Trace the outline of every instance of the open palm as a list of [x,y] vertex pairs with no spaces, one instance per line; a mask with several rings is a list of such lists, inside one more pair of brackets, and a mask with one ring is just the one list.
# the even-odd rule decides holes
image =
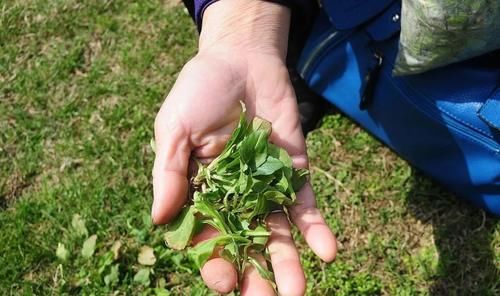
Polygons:
[[[169,222],[186,202],[188,187],[188,168],[191,156],[207,162],[216,157],[223,149],[238,121],[241,110],[240,100],[245,102],[249,116],[258,116],[271,122],[273,129],[270,139],[273,143],[286,149],[292,157],[295,167],[303,168],[308,166],[305,143],[301,129],[295,95],[289,79],[287,70],[282,60],[274,56],[261,53],[249,53],[242,57],[222,52],[199,54],[184,67],[158,114],[155,123],[156,157],[153,171],[154,199],[152,214],[155,223],[162,224]],[[305,290],[305,279],[298,254],[290,230],[288,219],[282,212],[269,215],[267,221],[271,236],[268,243],[268,248],[279,292],[283,295],[302,295]],[[308,182],[298,194],[298,204],[290,209],[290,218],[299,229],[314,252],[325,261],[333,260],[336,253],[336,243],[333,235],[316,207],[314,195],[311,186]],[[204,280],[209,287],[223,293],[229,292],[236,287],[238,281],[235,269],[230,263],[221,258],[213,258],[204,265],[201,272]],[[262,279],[254,269],[248,268],[239,284],[243,295],[273,295],[274,293],[269,283]],[[212,229],[208,228],[192,240],[199,242],[218,234]]]

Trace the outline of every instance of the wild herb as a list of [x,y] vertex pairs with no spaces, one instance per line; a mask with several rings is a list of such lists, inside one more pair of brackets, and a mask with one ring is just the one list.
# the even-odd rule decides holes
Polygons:
[[[296,169],[292,167],[292,159],[285,150],[269,142],[271,131],[271,123],[256,117],[251,123],[247,122],[244,107],[238,125],[221,154],[208,165],[199,164],[198,174],[190,180],[194,191],[191,202],[182,211],[172,223],[168,225],[165,240],[170,247],[176,249],[188,248],[188,254],[199,268],[216,252],[222,257],[234,263],[241,275],[248,263],[254,265],[264,279],[273,281],[273,274],[257,262],[250,254],[254,252],[261,253],[267,258],[266,244],[270,235],[265,223],[266,216],[275,210],[282,210],[286,213],[286,207],[296,203],[296,193],[307,180],[308,171],[304,169]],[[210,225],[219,232],[218,236],[200,243],[192,247],[188,245],[196,232],[200,231],[203,225]]]

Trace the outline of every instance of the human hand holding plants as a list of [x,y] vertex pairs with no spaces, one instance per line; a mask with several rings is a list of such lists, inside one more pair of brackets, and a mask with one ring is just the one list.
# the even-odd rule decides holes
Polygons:
[[[204,14],[203,27],[200,37],[199,53],[184,67],[158,114],[155,123],[156,157],[153,172],[154,198],[152,213],[155,224],[169,223],[187,201],[189,183],[188,168],[191,156],[207,163],[221,152],[238,122],[241,110],[240,100],[244,102],[250,117],[258,116],[272,123],[271,142],[287,150],[296,168],[306,168],[308,163],[304,138],[301,130],[296,100],[285,64],[287,37],[290,19],[288,8],[272,3],[256,0],[222,0],[209,6]],[[291,234],[288,219],[284,213],[273,213],[268,216],[267,223],[271,236],[267,243],[278,289],[281,295],[302,295],[305,290],[305,278]],[[314,252],[325,261],[333,260],[336,253],[335,239],[316,206],[311,184],[306,183],[297,195],[298,204],[289,209],[291,220],[299,229]],[[202,267],[201,274],[208,287],[223,293],[228,292],[235,288],[238,280],[235,268],[222,258],[212,258]],[[260,277],[256,270],[251,267],[245,270],[239,286],[243,295],[273,295],[274,291],[269,283]],[[207,228],[192,240],[198,243],[217,234],[213,229]],[[262,259],[256,253],[257,261]]]

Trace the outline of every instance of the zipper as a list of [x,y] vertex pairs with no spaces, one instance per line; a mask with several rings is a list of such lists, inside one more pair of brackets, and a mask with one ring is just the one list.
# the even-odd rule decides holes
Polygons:
[[[460,134],[465,137],[468,137],[477,142],[481,144],[486,148],[493,151],[497,156],[500,155],[500,144],[496,141],[493,139],[473,130],[472,129],[473,133],[470,128],[465,128],[464,125],[454,123],[453,125],[449,125],[451,121],[446,121],[447,126],[456,131]],[[449,115],[445,114],[445,116],[449,117]]]
[[373,55],[376,62],[372,69],[369,70],[365,76],[364,81],[364,85],[363,89],[361,93],[361,99],[358,107],[362,110],[366,110],[373,101],[376,86],[379,79],[383,63],[383,56],[380,51],[376,50]]
[[[403,98],[413,105],[414,107],[419,109],[433,120],[445,124],[451,131],[455,131],[459,134],[477,143],[500,156],[500,143],[494,139],[478,131],[473,127],[463,123],[447,113],[437,107],[422,96],[423,99],[418,104],[402,93]],[[336,38],[340,33],[334,29],[325,33],[326,37],[316,47],[305,60],[299,70],[300,75],[306,80],[316,68],[322,57],[329,48],[341,42],[351,35],[352,32],[340,38]],[[375,69],[374,75],[379,76],[382,68],[383,57],[379,54],[379,59]],[[395,84],[390,76],[389,81],[401,92],[403,92],[399,86]],[[363,97],[369,94],[370,90],[365,87]],[[404,84],[414,92],[418,94],[410,85]],[[374,53],[376,58],[378,53]],[[362,100],[360,105],[364,104]]]
[[[339,43],[347,38],[351,33],[348,34],[342,33],[333,28],[325,32],[326,37],[315,47],[304,62],[299,70],[299,74],[304,78],[309,74],[312,68],[316,68],[315,66],[320,59],[319,58],[326,50],[335,44]],[[341,34],[346,34],[341,38],[337,38],[336,42],[332,42]]]

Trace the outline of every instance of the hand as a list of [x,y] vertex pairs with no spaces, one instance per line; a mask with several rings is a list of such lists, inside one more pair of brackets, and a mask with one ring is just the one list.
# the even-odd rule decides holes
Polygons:
[[[223,149],[238,121],[241,108],[239,101],[245,101],[249,117],[258,116],[271,122],[273,129],[270,140],[288,151],[296,167],[308,167],[308,162],[304,138],[301,130],[296,100],[284,62],[290,13],[287,8],[263,1],[236,0],[226,1],[222,0],[210,6],[205,12],[199,52],[183,69],[158,114],[155,122],[156,156],[153,172],[154,198],[152,213],[155,224],[168,223],[186,202],[188,186],[188,168],[191,155],[206,162],[217,156]],[[278,289],[281,295],[303,295],[306,284],[298,253],[295,247],[287,218],[283,213],[270,214],[267,222],[271,235],[268,246]],[[316,207],[311,184],[306,184],[298,194],[298,205],[290,209],[291,219],[299,229],[314,252],[325,261],[332,261],[336,253],[336,240]],[[222,258],[213,258],[202,267],[201,274],[207,286],[221,293],[227,293],[235,288],[238,280],[235,268]],[[247,268],[239,286],[243,295],[274,295],[271,286],[252,268]],[[217,234],[213,229],[208,228],[192,240],[196,243]],[[235,9],[250,17],[232,17]],[[224,32],[221,28],[231,28],[231,33]],[[263,28],[258,21],[265,21]],[[216,22],[227,22],[222,26]]]

